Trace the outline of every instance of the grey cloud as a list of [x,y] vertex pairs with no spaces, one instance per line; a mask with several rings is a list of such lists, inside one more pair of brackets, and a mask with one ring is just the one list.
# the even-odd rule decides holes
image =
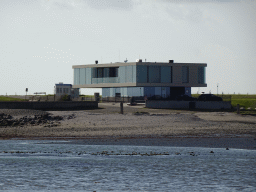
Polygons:
[[131,0],[86,0],[85,2],[91,7],[97,9],[119,9],[128,10],[132,9],[133,5],[133,1]]
[[232,3],[237,2],[241,2],[244,0],[188,0],[190,1],[186,0],[160,0],[160,2],[171,3],[175,3],[179,4],[186,3]]
[[165,10],[168,14],[172,18],[176,20],[184,20],[189,21],[195,23],[200,23],[198,22],[202,21],[203,16],[203,12],[197,7],[187,7],[171,6],[167,6],[166,5]]
[[73,6],[67,3],[63,2],[56,2],[55,1],[54,6],[56,6],[63,9],[70,9],[68,10],[75,8]]
[[192,22],[196,23],[200,23],[198,22],[202,21],[203,16],[203,12],[198,8],[197,8],[190,10],[188,15],[185,17]]

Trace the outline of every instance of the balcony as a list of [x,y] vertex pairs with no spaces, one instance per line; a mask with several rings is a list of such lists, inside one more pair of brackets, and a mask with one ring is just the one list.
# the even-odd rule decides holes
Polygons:
[[92,84],[96,84],[107,83],[120,83],[120,78],[118,77],[109,77],[105,78],[92,78]]

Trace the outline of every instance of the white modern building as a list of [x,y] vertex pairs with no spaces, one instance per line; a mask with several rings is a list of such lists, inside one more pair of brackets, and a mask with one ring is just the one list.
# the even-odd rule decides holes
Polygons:
[[159,96],[165,98],[174,98],[178,95],[191,95],[191,87],[207,87],[205,80],[205,69],[208,65],[205,63],[174,63],[172,59],[165,63],[159,62],[142,62],[142,60],[138,60],[137,62],[123,63],[117,62],[119,63],[100,64],[96,63],[91,65],[75,65],[71,67],[74,69],[74,83],[73,88],[102,88],[102,97],[114,97],[118,95],[122,97],[143,96],[151,97],[152,96]]

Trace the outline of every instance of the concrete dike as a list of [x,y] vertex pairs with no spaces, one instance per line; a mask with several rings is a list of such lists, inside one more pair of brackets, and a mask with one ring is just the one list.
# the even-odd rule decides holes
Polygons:
[[0,109],[26,109],[45,110],[80,110],[87,109],[98,108],[98,102],[94,101],[58,101],[34,102],[25,102],[27,101],[20,102],[14,101],[12,102],[0,102]]
[[185,101],[161,100],[147,100],[146,102],[146,106],[147,108],[166,109],[168,108],[173,109],[231,109],[231,107],[232,107],[230,102],[218,101]]

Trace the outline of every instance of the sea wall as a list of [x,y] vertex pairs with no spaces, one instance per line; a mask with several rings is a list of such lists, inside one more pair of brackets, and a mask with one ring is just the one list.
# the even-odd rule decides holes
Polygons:
[[169,100],[171,101],[165,100],[147,100],[146,103],[146,107],[149,108],[159,108],[159,109],[163,108],[182,109],[231,109],[231,104],[230,102],[218,101],[177,101]]
[[46,110],[68,110],[85,109],[98,108],[98,102],[92,101],[60,101],[54,102],[50,101],[44,102],[19,102],[13,101],[15,102],[0,102],[0,109],[27,109]]

